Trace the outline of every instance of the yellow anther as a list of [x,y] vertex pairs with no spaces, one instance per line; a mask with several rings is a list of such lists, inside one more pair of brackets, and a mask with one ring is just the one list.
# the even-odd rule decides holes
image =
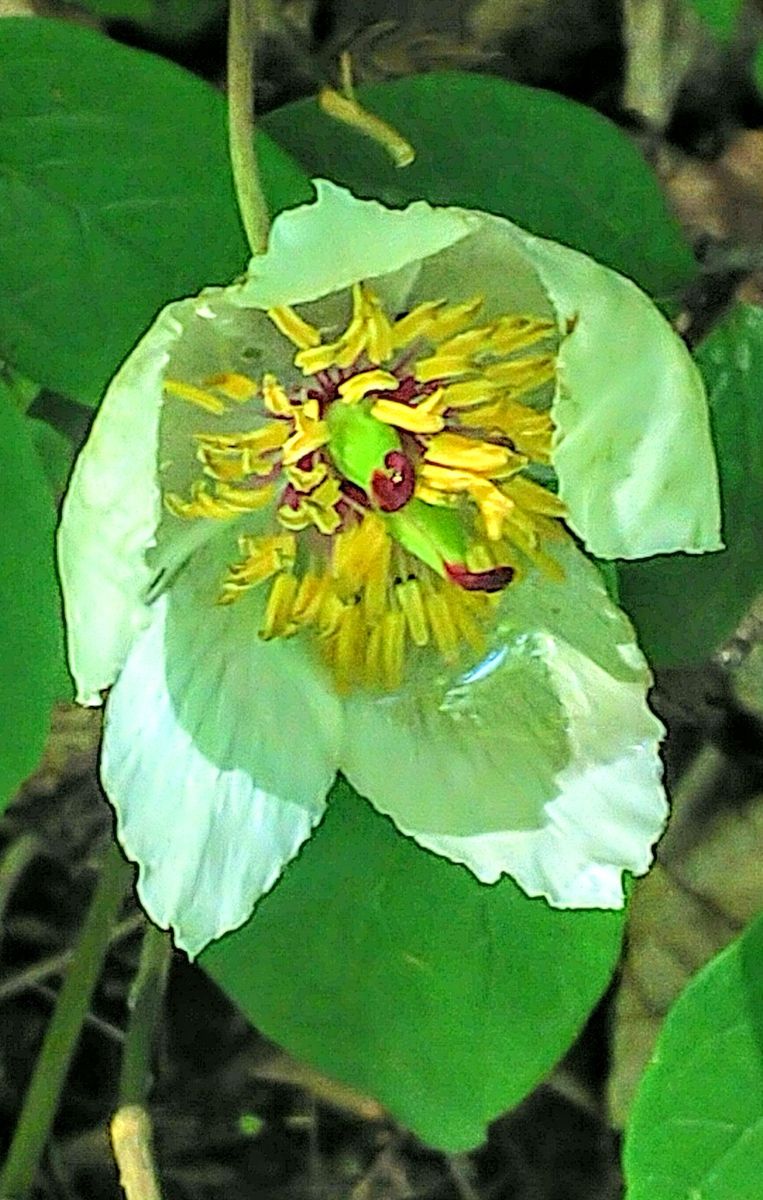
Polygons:
[[359,524],[340,534],[334,543],[331,568],[333,577],[336,581],[340,596],[346,598],[355,593],[371,572],[375,561],[384,551],[385,546],[389,541],[388,534],[381,518],[372,513],[367,513]]
[[429,643],[429,631],[421,585],[418,579],[408,579],[395,586],[395,596],[405,617],[407,627],[413,643],[421,648]]
[[354,404],[367,395],[370,391],[389,390],[396,390],[400,384],[399,378],[389,372],[379,369],[375,369],[356,374],[338,386],[339,395],[345,403]]
[[383,615],[387,606],[387,594],[392,548],[392,543],[385,530],[383,538],[378,548],[374,553],[366,574],[363,601],[364,610],[367,622],[371,625],[376,625]]
[[284,504],[278,510],[279,521],[287,529],[298,531],[313,525],[322,533],[329,534],[336,532],[341,523],[341,518],[335,507],[341,496],[340,485],[337,479],[328,477],[311,493],[300,497],[299,504],[296,509]]
[[320,460],[313,466],[306,469],[300,467],[295,464],[285,466],[284,472],[289,482],[300,492],[311,492],[328,476],[328,467],[326,463]]
[[359,604],[355,603],[344,607],[340,618],[337,632],[329,646],[329,657],[339,692],[347,692],[354,686],[362,685],[365,681],[365,673],[366,641],[363,614]]
[[258,389],[257,383],[243,374],[232,372],[224,372],[212,376],[204,380],[204,386],[220,392],[228,399],[241,403],[251,400],[256,396]]
[[[443,586],[440,592],[457,633],[459,642],[464,642],[479,654],[485,650],[486,640],[484,630],[475,618],[474,613],[483,609],[488,610],[485,597],[472,597],[452,583]],[[482,603],[477,604],[478,598]]]
[[261,428],[247,433],[219,434],[194,434],[197,444],[197,458],[202,462],[206,473],[216,479],[228,481],[241,480],[252,474],[266,476],[270,474],[274,466],[273,460],[263,457],[282,447],[289,434],[289,427],[284,423],[271,422]]
[[502,316],[494,323],[490,337],[490,348],[497,353],[505,354],[529,347],[541,340],[554,335],[556,328],[553,321],[534,317],[532,316]]
[[553,426],[549,412],[538,412],[513,400],[504,397],[484,405],[459,412],[460,426],[483,429],[487,434],[496,433],[510,438],[516,448],[534,461],[546,462],[550,461]]
[[427,330],[426,337],[436,344],[440,344],[469,326],[484,302],[484,296],[475,296],[464,302],[445,308],[437,314]]
[[284,387],[280,383],[274,374],[266,373],[262,380],[262,393],[265,406],[272,414],[281,417],[291,414],[293,406]]
[[558,496],[531,480],[524,477],[516,477],[504,486],[505,493],[517,504],[528,511],[551,517],[557,518],[565,516],[567,511],[566,506]]
[[554,355],[541,355],[528,358],[522,358],[505,362],[491,364],[483,368],[485,377],[491,381],[502,385],[514,395],[534,389],[548,382],[554,378],[556,368]]
[[414,370],[416,380],[423,383],[439,379],[447,379],[474,372],[471,356],[461,355],[446,355],[438,353],[421,359],[416,362]]
[[293,619],[301,624],[309,625],[315,622],[321,603],[330,584],[330,580],[328,574],[319,575],[312,571],[308,571],[302,578],[293,608]]
[[328,428],[325,422],[319,418],[319,406],[317,401],[311,399],[300,408],[294,410],[293,416],[295,431],[284,444],[283,461],[285,465],[293,465],[306,455],[322,447],[328,440]]
[[264,640],[269,640],[275,637],[287,637],[296,632],[298,626],[292,619],[293,606],[298,590],[298,580],[292,572],[285,572],[278,575],[274,581],[270,591],[262,625],[258,635]]
[[[495,475],[503,470],[514,455],[505,447],[448,431],[439,434],[430,440],[425,453],[425,461],[446,466],[488,475]],[[519,459],[520,466],[523,460]]]
[[[424,590],[424,603],[428,620],[436,647],[442,658],[448,663],[452,663],[458,655],[459,643],[459,635],[451,613],[440,588],[428,583]],[[452,587],[452,584],[445,584],[444,587]]]
[[429,486],[420,479],[417,480],[414,495],[419,499],[431,505],[442,507],[455,507],[458,503],[458,496],[454,493],[448,493],[441,491]]
[[392,325],[376,296],[368,289],[364,289],[365,313],[367,328],[366,351],[370,362],[379,364],[388,360],[392,353]]
[[402,611],[389,610],[385,615],[381,627],[381,674],[386,690],[392,691],[399,687],[402,680],[404,658],[405,636],[405,618]]
[[393,348],[399,348],[419,337],[428,336],[428,331],[437,315],[446,305],[447,301],[443,300],[422,302],[407,314],[397,319],[392,327],[391,338]]
[[224,402],[217,397],[197,386],[174,380],[164,380],[163,389],[166,394],[186,401],[216,415],[224,413],[226,409]]
[[290,570],[294,563],[296,552],[296,540],[292,534],[278,534],[270,536],[244,536],[239,539],[239,548],[244,557],[240,562],[231,565],[224,579],[221,593],[218,599],[219,604],[229,604],[236,600],[244,591],[256,586],[284,570]]
[[459,409],[482,403],[491,398],[499,391],[499,385],[482,378],[449,384],[444,387],[440,403],[442,409],[454,408]]
[[[497,541],[502,536],[505,519],[511,515],[516,507],[512,500],[494,484],[488,480],[475,477],[468,488],[469,494],[478,506],[484,522],[486,535],[490,541]],[[486,566],[478,569],[487,569]]]
[[322,596],[315,621],[319,638],[328,640],[338,629],[342,619],[345,607],[332,587],[328,586]]
[[187,519],[203,518],[226,519],[243,512],[250,512],[265,506],[269,503],[273,496],[274,489],[270,487],[251,489],[236,489],[219,482],[215,494],[210,493],[203,482],[197,481],[192,487],[190,500],[185,500],[174,494],[168,494],[165,498],[165,505],[168,511],[176,516]]
[[413,406],[384,398],[376,401],[371,410],[371,415],[381,422],[409,432],[418,434],[437,433],[444,428],[445,422],[439,411],[442,389],[436,392],[417,405]]
[[302,350],[320,345],[321,339],[319,331],[297,314],[295,310],[289,306],[278,306],[268,310],[267,315],[276,327],[296,346]]
[[451,337],[442,342],[438,346],[438,355],[462,355],[471,356],[481,350],[488,348],[494,325],[485,326],[472,328]]

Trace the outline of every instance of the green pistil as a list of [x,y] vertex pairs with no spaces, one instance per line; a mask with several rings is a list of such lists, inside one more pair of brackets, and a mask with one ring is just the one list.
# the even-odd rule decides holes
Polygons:
[[385,470],[385,456],[392,451],[400,451],[402,444],[400,438],[393,428],[380,422],[371,416],[369,409],[364,403],[346,404],[336,401],[329,406],[325,419],[329,429],[328,450],[337,469],[346,479],[368,492],[374,472]]

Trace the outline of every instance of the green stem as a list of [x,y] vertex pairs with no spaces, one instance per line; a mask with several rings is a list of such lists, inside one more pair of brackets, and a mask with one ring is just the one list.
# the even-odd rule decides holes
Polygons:
[[253,74],[254,44],[253,0],[230,0],[228,35],[228,71],[227,78],[229,149],[236,193],[241,219],[252,253],[258,255],[266,252],[269,226],[269,217],[260,179],[254,141],[254,78]]
[[100,975],[111,932],[127,889],[132,880],[132,868],[124,859],[116,842],[109,847],[70,968],[62,987],[33,1072],[0,1181],[0,1200],[24,1200],[33,1185],[40,1160],[49,1136],[61,1093],[97,981]]
[[172,950],[169,934],[151,925],[146,926],[138,971],[131,990],[129,1004],[131,1011],[123,1053],[119,1092],[119,1105],[143,1105],[148,1097],[152,1082],[151,1067],[155,1034],[162,1007]]

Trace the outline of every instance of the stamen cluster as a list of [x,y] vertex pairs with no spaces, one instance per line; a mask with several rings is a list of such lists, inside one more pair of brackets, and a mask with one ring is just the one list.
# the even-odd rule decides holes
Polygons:
[[548,411],[525,401],[554,377],[553,322],[528,315],[502,316],[478,327],[473,324],[483,303],[480,296],[456,305],[430,300],[392,321],[371,287],[361,283],[353,287],[351,320],[336,341],[323,342],[320,331],[289,306],[269,310],[269,319],[295,347],[294,362],[306,382],[288,389],[271,373],[256,381],[234,371],[207,378],[201,384],[169,379],[166,392],[220,415],[230,402],[251,405],[252,427],[243,433],[196,433],[196,452],[206,478],[196,481],[189,499],[168,495],[167,506],[178,517],[219,519],[251,514],[258,531],[239,536],[240,556],[224,577],[218,603],[231,604],[255,586],[270,584],[259,634],[262,638],[287,637],[310,627],[341,691],[357,686],[389,692],[402,683],[408,641],[421,650],[431,645],[446,663],[455,663],[464,645],[480,651],[496,596],[520,575],[525,560],[557,575],[558,568],[541,543],[559,536],[563,506],[556,496],[528,476],[528,467],[550,463],[552,425]]

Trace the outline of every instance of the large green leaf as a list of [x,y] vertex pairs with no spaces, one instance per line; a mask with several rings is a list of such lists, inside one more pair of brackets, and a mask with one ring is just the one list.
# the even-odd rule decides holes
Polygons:
[[519,1101],[564,1052],[606,985],[618,955],[622,913],[554,911],[542,900],[528,900],[509,879],[491,887],[478,883],[470,873],[423,850],[404,837],[343,782],[334,788],[327,818],[246,926],[208,949],[199,961],[261,1030],[316,1067],[380,1099],[396,1117],[433,1145],[459,1151],[481,1142],[486,1122]]
[[763,587],[763,309],[740,305],[705,341],[695,354],[707,386],[720,471],[726,549],[720,553],[701,556],[676,555],[618,566],[621,604],[634,620],[644,649],[656,664],[669,665],[700,660],[708,655],[734,628],[754,595]]
[[54,503],[38,457],[30,438],[28,420],[16,410],[0,381],[0,594],[0,809],[37,765],[49,726],[50,710],[60,681],[61,628],[58,593],[53,565]]
[[744,0],[690,0],[690,5],[708,28],[718,37],[724,41],[730,41],[735,31],[743,5]]
[[552,93],[473,74],[447,72],[403,79],[358,90],[363,103],[395,126],[416,148],[417,158],[411,167],[397,169],[383,149],[321,113],[314,99],[301,101],[269,114],[264,126],[312,175],[325,176],[350,187],[359,196],[375,196],[394,206],[415,198],[488,210],[511,218],[532,231],[570,245],[631,276],[655,296],[666,297],[687,282],[694,270],[692,257],[675,221],[669,216],[655,178],[627,137],[611,123],[591,110]]
[[625,1148],[625,1164],[629,1185],[626,1200],[759,1200],[763,1191],[763,916],[698,974],[669,1013],[650,1067],[646,1070],[634,1106]]
[[[243,268],[247,254],[237,215],[228,161],[223,98],[209,86],[161,58],[123,47],[90,30],[55,20],[6,18],[0,26],[0,102],[0,356],[42,384],[82,402],[95,403],[117,365],[162,304],[211,283],[226,282]],[[260,151],[267,192],[274,209],[310,197],[308,183],[286,156],[263,137]]]

